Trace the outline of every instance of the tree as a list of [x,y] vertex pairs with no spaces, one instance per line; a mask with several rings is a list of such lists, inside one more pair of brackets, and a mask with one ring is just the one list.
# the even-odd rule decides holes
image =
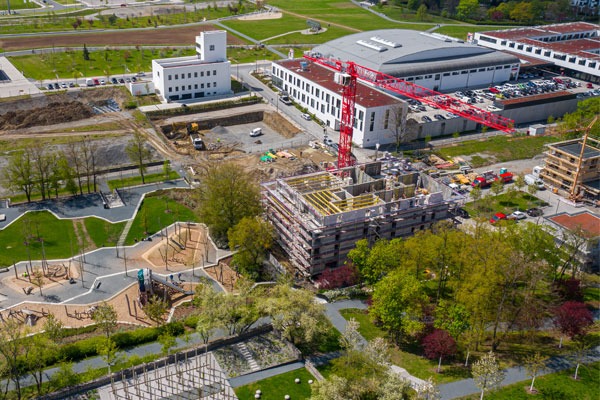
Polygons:
[[481,391],[480,400],[483,399],[484,393],[494,388],[501,383],[504,378],[505,373],[501,370],[499,365],[493,352],[490,352],[485,355],[479,360],[472,365],[472,373],[475,384]]
[[116,329],[117,325],[117,313],[115,309],[112,305],[104,302],[96,306],[96,308],[92,315],[92,320],[99,326],[106,336],[108,338],[110,338],[111,333]]
[[118,350],[115,342],[111,338],[107,337],[101,340],[98,344],[96,349],[97,353],[107,365],[108,369],[108,374],[111,375],[111,367],[118,361],[117,350]]
[[90,177],[91,177],[93,185],[92,184],[93,192],[97,191],[96,183],[97,175],[97,160],[98,144],[92,140],[89,136],[85,136],[81,142],[81,147],[80,145],[82,159],[83,163],[83,171],[86,176],[88,193],[92,192],[91,191],[90,184]]
[[452,303],[442,300],[435,309],[435,316],[434,327],[438,329],[442,329],[446,331],[457,341],[460,335],[470,328],[470,323],[469,321],[471,316],[463,304]]
[[258,278],[262,264],[268,251],[272,247],[274,233],[272,225],[260,217],[245,217],[234,227],[228,230],[229,246],[230,249],[236,251],[233,257],[233,263],[238,270],[252,279]]
[[310,400],[348,400],[356,398],[351,386],[347,379],[333,374],[329,379],[319,382],[313,386]]
[[420,2],[420,0],[408,0],[407,3],[407,7],[412,10],[417,10],[419,6]]
[[479,3],[478,0],[460,0],[458,5],[456,8],[456,15],[458,19],[463,20],[467,19],[472,18],[479,7]]
[[42,197],[42,201],[46,199],[51,172],[54,161],[53,156],[47,152],[46,147],[39,142],[36,142],[31,148],[31,156],[33,160],[34,170],[34,174],[33,178]]
[[214,330],[220,326],[219,321],[209,315],[203,313],[198,316],[198,319],[196,327],[196,331],[202,339],[203,343],[207,344]]
[[110,25],[114,25],[117,21],[118,18],[114,13],[108,16],[108,21]]
[[424,338],[422,343],[426,357],[432,359],[439,358],[437,372],[441,372],[441,366],[442,358],[456,354],[456,342],[448,332],[444,330],[436,329],[433,332]]
[[480,187],[475,187],[470,191],[469,195],[473,200],[476,204],[477,208],[481,207],[480,206],[479,203],[478,203],[482,196],[482,191]]
[[215,164],[211,162],[202,173],[202,184],[198,190],[199,203],[198,214],[200,218],[210,229],[211,235],[217,244],[222,246],[226,243],[228,230],[233,228],[245,217],[253,217],[259,215],[261,211],[260,204],[260,192],[254,178],[239,167],[230,163]]
[[158,341],[161,345],[161,350],[163,354],[163,355],[167,356],[170,354],[170,350],[177,345],[177,342],[175,337],[167,332],[158,337]]
[[393,336],[395,343],[399,344],[401,336],[406,333],[413,334],[420,330],[423,325],[421,321],[423,305],[427,304],[427,297],[424,293],[420,282],[410,273],[398,269],[391,272],[378,283],[375,285],[373,293],[373,304],[370,310],[371,315],[379,321]]
[[524,179],[524,175],[521,173],[522,174],[518,174],[514,179],[514,187],[515,187],[520,191],[527,185]]
[[525,359],[525,366],[527,373],[532,379],[530,387],[528,392],[535,392],[534,386],[535,380],[538,375],[546,368],[546,363],[547,357],[542,356],[538,351],[535,354]]
[[33,272],[31,281],[34,285],[38,287],[40,291],[40,295],[43,296],[42,289],[42,288],[45,283],[45,278],[43,272],[38,268],[36,268]]
[[432,377],[430,377],[421,384],[420,384],[415,388],[416,394],[416,400],[438,400],[441,398],[439,389],[438,388],[433,381]]
[[89,61],[90,59],[90,55],[89,51],[86,46],[86,44],[84,44],[83,49],[83,58],[85,61]]
[[151,297],[143,309],[148,318],[154,322],[159,326],[164,322],[164,318],[163,318],[169,307],[168,302],[164,301],[155,295]]
[[171,165],[169,160],[165,160],[163,163],[163,172],[165,180],[169,180],[172,170]]
[[518,2],[510,13],[510,18],[519,22],[524,22],[533,21],[534,17],[532,4],[527,2]]
[[44,329],[45,333],[50,340],[55,343],[60,344],[65,335],[64,328],[64,324],[59,320],[52,314],[48,314],[45,321],[43,329]]
[[490,189],[494,196],[497,196],[503,192],[504,188],[504,184],[501,180],[497,180],[493,182]]
[[150,150],[146,147],[146,141],[143,135],[139,132],[135,131],[132,138],[126,148],[126,152],[131,161],[136,164],[140,173],[142,179],[142,183],[145,184],[145,178],[144,174],[146,170],[146,164],[151,158],[151,154]]
[[416,15],[419,21],[425,21],[427,17],[427,12],[428,10],[426,5],[425,4],[421,4],[417,10],[416,13]]
[[17,398],[21,399],[21,391],[20,378],[23,374],[22,365],[20,357],[23,352],[23,345],[28,344],[23,338],[27,336],[27,330],[23,330],[19,323],[16,319],[6,319],[0,326],[0,355],[3,365],[3,374],[14,383]]
[[30,149],[25,149],[24,151],[16,152],[10,157],[8,165],[4,169],[4,175],[3,177],[6,183],[6,186],[12,190],[21,191],[25,194],[28,202],[31,202],[31,195],[35,182],[34,175],[35,177],[33,157]]
[[43,380],[45,368],[50,365],[50,360],[54,358],[58,349],[56,344],[43,335],[38,334],[31,337],[28,345],[24,350],[24,354],[22,355],[25,364],[25,368],[33,378],[36,384],[37,392],[40,397],[43,393]]
[[[562,334],[566,335],[570,338],[573,339],[579,336],[583,336],[587,333],[587,328],[593,324],[593,315],[583,302],[569,301],[563,304],[555,310],[554,322]],[[562,336],[560,342],[560,347],[562,347]]]

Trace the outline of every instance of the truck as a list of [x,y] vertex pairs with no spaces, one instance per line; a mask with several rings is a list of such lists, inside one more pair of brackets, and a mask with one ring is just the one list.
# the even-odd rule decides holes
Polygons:
[[532,185],[536,186],[539,190],[541,190],[545,188],[543,181],[539,178],[531,174],[528,174],[524,176],[524,180],[527,185]]
[[191,142],[196,150],[204,150],[205,146],[203,141],[199,134],[194,133],[190,135],[190,138]]
[[486,171],[480,175],[475,178],[471,184],[472,187],[485,188],[491,186],[493,182],[497,181],[499,179],[498,176],[491,171]]
[[453,183],[466,185],[470,184],[471,181],[463,174],[456,174],[452,176],[451,179]]
[[279,102],[280,100],[283,104],[290,105],[292,104],[292,102],[287,91],[282,91],[279,95]]
[[508,172],[501,173],[499,176],[500,179],[504,184],[512,182],[514,177],[513,173],[506,171]]

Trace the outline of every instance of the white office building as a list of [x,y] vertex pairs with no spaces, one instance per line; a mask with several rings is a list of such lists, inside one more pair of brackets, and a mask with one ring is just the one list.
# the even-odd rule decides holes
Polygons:
[[227,58],[227,31],[205,31],[196,37],[196,56],[152,60],[152,78],[156,92],[160,96],[166,101],[182,101],[228,95],[232,94],[230,72],[231,66]]

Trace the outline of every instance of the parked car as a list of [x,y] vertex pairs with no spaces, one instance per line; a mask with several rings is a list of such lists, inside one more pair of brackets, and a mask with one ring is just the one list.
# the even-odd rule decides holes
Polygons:
[[432,119],[428,116],[424,116],[420,119],[424,122],[432,122]]
[[118,82],[117,78],[113,77],[112,79],[111,77],[111,83],[113,84],[117,84]]
[[75,88],[75,83],[74,82],[70,82],[69,85],[69,87],[73,88],[74,86]]
[[507,216],[503,213],[499,212],[495,214],[490,218],[490,222],[491,224],[495,224],[498,222],[502,220],[506,220]]
[[304,114],[301,114],[301,117],[306,120],[309,121],[312,119],[310,115],[306,113],[302,113]]
[[68,88],[68,85],[67,84],[63,82],[63,83],[60,84],[60,87],[64,89]]
[[94,85],[100,85],[100,81],[96,78],[94,79],[93,80]]
[[526,209],[526,214],[530,216],[531,217],[539,217],[543,215],[543,211],[541,209],[537,208],[534,207],[527,210]]
[[106,83],[107,82],[103,79],[101,79],[100,82],[101,85],[105,85]]
[[444,120],[446,119],[443,115],[439,114],[435,114],[434,117],[435,119],[440,120]]
[[594,87],[592,83],[590,82],[589,81],[586,85],[586,88],[591,89],[595,88]]
[[53,84],[51,83],[50,82],[47,86],[48,91],[49,90],[53,90],[54,88]]
[[509,220],[521,220],[526,218],[528,216],[523,212],[519,211],[515,211],[506,217]]
[[124,82],[126,81],[122,78],[119,78],[118,82],[122,84],[126,83]]

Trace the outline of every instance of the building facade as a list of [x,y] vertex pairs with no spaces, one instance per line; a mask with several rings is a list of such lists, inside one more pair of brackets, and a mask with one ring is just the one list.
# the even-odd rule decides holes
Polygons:
[[555,68],[557,72],[568,70],[572,76],[594,82],[600,82],[600,56],[598,51],[600,47],[600,27],[596,24],[581,22],[511,29],[498,31],[478,32],[474,35],[476,44],[498,50],[504,50],[545,61]]
[[386,166],[380,161],[337,170],[279,179],[263,185],[263,200],[268,218],[275,228],[278,242],[288,255],[293,266],[305,276],[315,276],[327,269],[336,268],[344,264],[348,253],[355,247],[356,241],[366,238],[371,241],[379,239],[390,239],[412,235],[417,231],[429,228],[436,222],[449,217],[449,202],[445,200],[446,188],[426,175],[416,172],[399,172],[403,167],[395,165]]
[[[273,62],[271,69],[271,78],[274,85],[289,94],[297,104],[307,109],[309,113],[313,114],[328,127],[334,130],[339,130],[341,121],[342,91],[343,86],[334,82],[334,72],[324,67],[298,59]],[[355,107],[355,121],[353,133],[353,143],[360,147],[374,147],[378,143],[382,145],[396,142],[397,131],[395,127],[400,127],[402,119],[406,114],[408,109],[405,102],[395,97],[365,85],[358,83]]]
[[152,79],[157,94],[167,101],[177,101],[196,100],[208,97],[231,95],[231,66],[227,58],[227,31],[205,31],[196,37],[196,56],[152,60]]

